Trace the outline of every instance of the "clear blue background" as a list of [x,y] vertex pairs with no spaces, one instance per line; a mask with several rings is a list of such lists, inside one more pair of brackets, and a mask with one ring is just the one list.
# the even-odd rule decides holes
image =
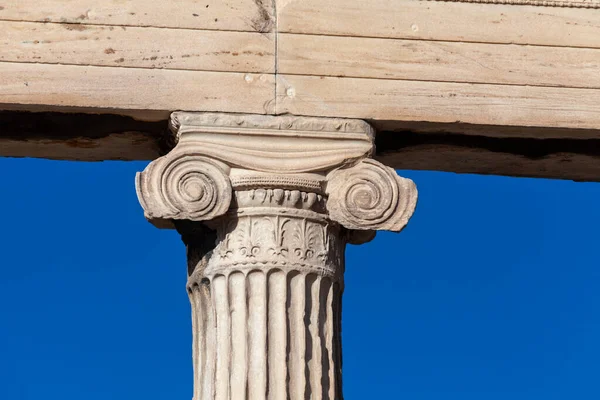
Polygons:
[[[600,184],[404,171],[400,173],[415,180],[421,194],[416,214],[402,234],[380,233],[373,243],[348,249],[343,326],[345,399],[350,400],[379,399],[458,399],[463,400],[600,399],[600,277],[598,244],[600,221]],[[191,320],[185,288],[186,265],[184,248],[176,232],[157,230],[145,221],[135,195],[134,176],[146,163],[76,163],[36,160],[0,159],[0,226],[0,399],[120,400],[191,399]]]

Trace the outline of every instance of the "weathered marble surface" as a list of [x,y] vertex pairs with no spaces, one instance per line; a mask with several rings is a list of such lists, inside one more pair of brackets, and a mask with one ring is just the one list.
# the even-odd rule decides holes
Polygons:
[[246,115],[174,113],[171,122],[177,144],[171,152],[151,163],[137,178],[138,195],[147,218],[158,227],[178,228],[188,249],[188,289],[193,317],[194,400],[221,399],[313,399],[332,400],[341,398],[341,299],[343,290],[344,250],[347,243],[359,244],[372,239],[377,229],[401,231],[416,208],[417,192],[413,182],[400,177],[391,169],[369,158],[374,151],[374,130],[364,121]]

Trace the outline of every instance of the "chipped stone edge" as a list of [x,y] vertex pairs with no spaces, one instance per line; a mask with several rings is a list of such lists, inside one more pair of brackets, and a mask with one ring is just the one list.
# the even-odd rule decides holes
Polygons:
[[292,130],[308,132],[349,133],[365,134],[370,141],[374,143],[375,129],[365,121],[352,119],[307,117],[285,115],[279,116],[252,114],[234,114],[187,112],[178,111],[171,114],[169,127],[178,139],[180,128],[184,126],[191,126],[225,128],[265,129],[282,130]]

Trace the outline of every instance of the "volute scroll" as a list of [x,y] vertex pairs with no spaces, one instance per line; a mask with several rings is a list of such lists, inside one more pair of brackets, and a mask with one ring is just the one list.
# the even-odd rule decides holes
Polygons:
[[330,218],[348,229],[359,230],[386,230],[399,232],[406,226],[416,207],[417,199],[417,188],[412,180],[398,176],[394,170],[372,159],[366,159],[351,167],[334,170],[327,177],[327,192],[328,198],[327,207]]
[[206,221],[211,220],[226,213],[230,206],[232,198],[232,187],[226,166],[207,157],[175,151],[150,164],[144,172],[136,174],[136,186],[139,200],[143,207],[147,219],[159,227],[172,228],[171,220]]

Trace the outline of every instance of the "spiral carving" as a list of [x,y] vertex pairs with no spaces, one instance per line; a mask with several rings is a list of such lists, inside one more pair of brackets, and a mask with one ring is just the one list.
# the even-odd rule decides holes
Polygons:
[[228,176],[218,163],[206,157],[195,155],[176,155],[172,153],[168,156],[153,163],[137,178],[138,195],[149,219],[159,219],[163,220],[180,219],[195,221],[203,221],[212,219],[225,213],[230,206],[232,195],[232,187]]
[[327,208],[332,219],[349,229],[368,230],[389,230],[398,232],[403,229],[412,215],[416,206],[417,196],[416,186],[411,180],[399,177],[393,169],[369,159],[365,160],[350,168],[333,171],[328,177],[327,190],[328,197]]

